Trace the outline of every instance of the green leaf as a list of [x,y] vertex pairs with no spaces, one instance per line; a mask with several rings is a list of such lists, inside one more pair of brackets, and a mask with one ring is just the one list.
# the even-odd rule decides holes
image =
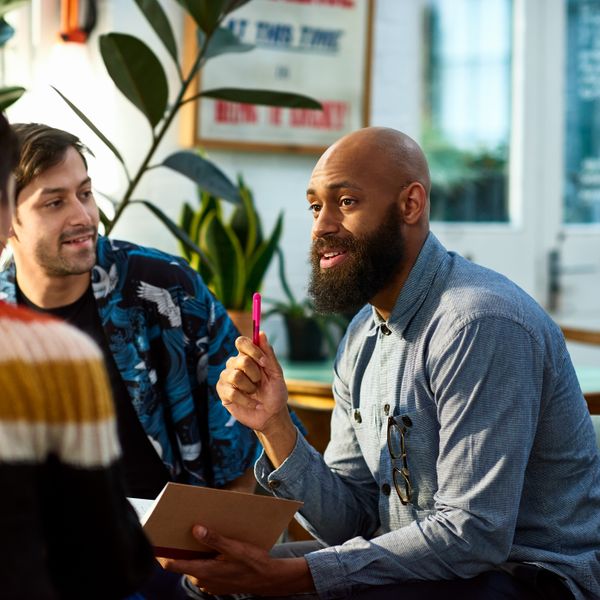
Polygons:
[[[201,246],[201,228],[207,216],[213,211],[218,219],[222,218],[221,202],[216,197],[209,193],[198,188],[200,201],[200,205],[193,215],[193,219],[190,228],[190,237],[197,245]],[[190,263],[201,275],[206,284],[210,286],[214,278],[214,272],[204,262],[200,261],[198,256],[194,254]]]
[[247,195],[251,203],[252,209],[254,214],[256,218],[256,231],[254,244],[254,248],[255,248],[261,245],[263,241],[263,234],[261,221],[260,217],[257,212],[252,191],[246,185],[241,175],[238,178],[238,187],[241,195]]
[[112,152],[119,161],[124,165],[124,160],[117,149],[83,112],[79,109],[61,92],[53,86],[51,86],[77,115],[100,139]]
[[200,156],[196,152],[188,151],[179,151],[167,157],[162,164],[176,171],[197,183],[198,186],[216,196],[235,204],[239,204],[241,200],[237,188],[216,165]]
[[259,244],[257,242],[257,232],[259,219],[255,209],[251,193],[240,178],[239,185],[239,190],[242,200],[242,204],[237,206],[233,212],[230,221],[230,225],[236,236],[239,240],[247,260],[251,257]]
[[202,91],[198,96],[225,100],[233,102],[245,103],[292,108],[316,109],[321,110],[322,106],[319,102],[307,96],[299,94],[258,89],[232,88],[219,88]]
[[194,235],[194,239],[199,239],[199,232],[202,224],[209,213],[213,211],[216,213],[217,218],[222,219],[222,214],[221,205],[217,198],[208,192],[199,189],[201,201],[199,209],[196,214],[192,230]]
[[205,262],[200,260],[198,255],[194,253],[192,263],[190,263],[193,267],[200,275],[207,286],[210,287],[213,285],[214,276],[214,272],[212,270]]
[[[199,231],[203,220],[202,209],[196,211],[185,201],[180,212],[179,226],[196,245],[200,248]],[[189,263],[191,267],[200,273],[206,285],[210,285],[213,278],[213,271],[208,265],[206,261],[201,260],[201,256],[189,248],[189,246],[180,241],[179,244],[181,254]]]
[[100,49],[104,63],[110,76],[117,87],[147,118],[153,129],[162,118],[166,110],[168,98],[168,85],[164,70],[159,60],[148,46],[136,37],[127,34],[115,33],[111,33],[100,36]]
[[183,230],[191,237],[191,224],[195,214],[195,212],[191,206],[188,202],[184,202],[181,208],[179,221],[178,226]]
[[0,88],[0,111],[4,111],[7,107],[11,105],[15,102],[22,96],[25,91],[25,88],[18,86],[11,87],[6,87]]
[[225,14],[225,9],[229,3],[228,0],[178,0],[179,4],[183,6],[197,24],[208,36],[214,31]]
[[148,21],[177,65],[179,66],[178,59],[178,51],[174,35],[168,19],[163,9],[158,0],[134,0]]
[[[181,208],[178,224],[179,228],[183,231],[194,241],[196,241],[191,234],[191,226],[195,213],[191,206],[186,202],[184,202]],[[188,246],[179,240],[179,244],[180,252],[188,262],[191,262],[192,254]]]
[[250,1],[251,0],[230,0],[226,3],[225,14],[228,14],[239,8]]
[[[228,53],[241,53],[250,51],[254,49],[254,45],[241,42],[239,38],[228,28],[218,27],[210,38],[204,57],[206,59],[213,58],[220,55]],[[200,48],[202,45],[202,40],[206,38],[200,32],[199,41]]]
[[206,255],[197,244],[195,244],[183,230],[178,227],[176,223],[154,204],[146,200],[131,200],[129,204],[142,204],[146,206],[167,228],[177,239],[183,243],[192,251],[199,255],[201,259],[211,265],[210,259]]
[[276,250],[278,256],[279,266],[279,276],[282,287],[285,294],[288,299],[290,306],[294,307],[299,305],[295,298],[289,286],[285,272],[285,262],[283,252],[280,247],[277,247]]
[[249,299],[251,292],[261,289],[262,281],[270,264],[275,251],[278,247],[278,244],[281,236],[283,225],[283,213],[280,213],[275,226],[271,235],[260,247],[256,252],[251,261],[248,267],[248,274],[246,286],[247,290],[247,296]]
[[[202,193],[205,194],[214,202],[210,202],[204,207],[199,208],[194,214],[191,225],[190,238],[199,246],[201,246],[200,236],[201,229],[204,222],[211,210],[216,210],[216,207],[220,208],[216,203],[216,199],[208,193],[204,192]],[[201,275],[208,286],[214,278],[214,273],[204,262],[200,261],[198,256],[194,254],[190,263]]]
[[233,233],[230,227],[226,225],[217,217],[215,212],[211,212],[206,218],[201,231],[201,245],[206,248],[214,266],[213,291],[227,309],[238,309],[243,307],[245,299],[244,295],[246,276],[246,268],[243,253],[239,242]]

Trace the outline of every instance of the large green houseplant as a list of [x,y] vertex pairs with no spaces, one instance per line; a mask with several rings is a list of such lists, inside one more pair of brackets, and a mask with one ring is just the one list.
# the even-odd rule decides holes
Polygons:
[[100,214],[106,233],[110,232],[128,206],[135,203],[145,205],[184,244],[205,260],[201,249],[157,205],[147,199],[136,197],[135,192],[140,181],[147,171],[156,167],[167,167],[189,178],[208,193],[227,201],[238,204],[242,201],[237,187],[209,160],[194,151],[177,151],[156,164],[152,163],[158,146],[182,106],[189,102],[196,102],[201,96],[236,102],[285,107],[320,108],[320,104],[306,96],[268,90],[231,88],[208,89],[190,96],[192,82],[207,61],[225,53],[245,53],[253,49],[252,45],[242,43],[229,29],[220,26],[228,14],[249,0],[177,0],[185,12],[197,25],[198,50],[190,68],[184,72],[179,56],[176,39],[166,14],[158,0],[134,0],[168,52],[178,76],[179,84],[175,90],[169,89],[164,66],[150,48],[139,38],[125,33],[109,33],[100,36],[99,41],[101,55],[109,75],[116,86],[147,120],[152,136],[150,146],[142,153],[143,159],[137,170],[131,173],[116,146],[99,129],[100,116],[88,117],[60,91],[56,91],[72,109],[106,145],[122,166],[127,180],[127,186],[121,199],[110,199],[114,208],[114,215]]
[[264,238],[260,216],[256,209],[251,191],[239,176],[237,188],[241,201],[227,217],[222,199],[203,190],[199,190],[199,204],[196,209],[186,202],[182,207],[179,226],[201,251],[206,260],[201,260],[200,254],[181,242],[181,252],[193,268],[198,270],[207,284],[228,310],[231,315],[233,311],[249,311],[253,292],[260,290],[262,281],[276,249],[281,235],[284,214],[279,214],[273,229],[269,236]]

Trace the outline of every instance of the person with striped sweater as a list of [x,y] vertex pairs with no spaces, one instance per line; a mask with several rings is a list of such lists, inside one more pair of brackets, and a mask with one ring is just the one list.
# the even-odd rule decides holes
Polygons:
[[[134,511],[125,497],[119,465],[120,452],[114,407],[101,351],[85,334],[58,320],[0,301],[0,596],[3,600],[122,599],[138,590],[151,574],[154,562],[151,550]],[[9,190],[10,172],[18,158],[14,136],[4,116],[0,113],[0,251],[7,236],[13,199]]]

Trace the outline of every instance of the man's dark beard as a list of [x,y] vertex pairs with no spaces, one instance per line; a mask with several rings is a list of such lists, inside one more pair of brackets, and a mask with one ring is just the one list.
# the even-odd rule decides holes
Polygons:
[[[404,246],[400,228],[401,224],[398,208],[395,204],[390,206],[380,226],[370,234],[361,237],[349,236],[340,237],[328,236],[315,240],[312,245],[310,257],[312,269],[308,291],[313,301],[316,310],[321,313],[347,313],[354,312],[368,302],[388,284],[401,267],[404,257]],[[329,249],[345,250],[349,253],[346,259],[338,266],[322,270],[320,266],[320,253]]]

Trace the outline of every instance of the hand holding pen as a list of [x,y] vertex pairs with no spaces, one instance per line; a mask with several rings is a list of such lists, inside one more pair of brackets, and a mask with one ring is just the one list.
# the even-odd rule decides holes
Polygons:
[[274,419],[281,415],[287,419],[287,390],[282,370],[264,332],[260,332],[260,319],[261,297],[257,292],[253,297],[253,326],[252,339],[242,336],[236,339],[235,345],[240,354],[229,358],[217,384],[217,392],[227,410],[240,422],[257,431],[263,430]]

